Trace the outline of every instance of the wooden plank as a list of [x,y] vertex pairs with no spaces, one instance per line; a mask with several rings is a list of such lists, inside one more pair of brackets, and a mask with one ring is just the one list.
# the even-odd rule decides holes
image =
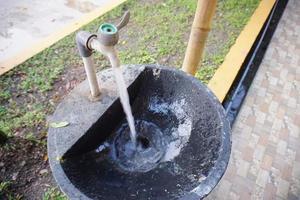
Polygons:
[[231,48],[229,52],[226,56],[223,62],[214,75],[208,84],[208,86],[215,94],[221,103],[224,100],[244,61],[245,60],[262,28],[270,13],[274,5],[276,0],[262,0],[257,8],[251,17],[249,21],[240,34],[235,43]]

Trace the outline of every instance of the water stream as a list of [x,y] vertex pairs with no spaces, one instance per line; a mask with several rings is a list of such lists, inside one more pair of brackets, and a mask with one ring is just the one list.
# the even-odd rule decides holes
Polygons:
[[120,68],[120,64],[119,60],[115,51],[111,52],[113,53],[108,54],[109,59],[111,63],[113,71],[114,71],[115,78],[117,85],[121,103],[123,107],[124,112],[126,116],[130,130],[130,135],[133,145],[136,146],[136,131],[134,123],[134,117],[133,117],[128,93],[124,78],[122,73],[122,69]]
[[[183,108],[186,103],[184,99],[169,103],[164,102],[164,100],[153,97],[146,109],[157,116],[165,116],[167,122],[174,117],[176,118],[175,122],[172,122],[174,126],[172,129],[165,129],[164,134],[156,124],[139,119],[135,121],[131,109],[129,96],[118,57],[113,46],[104,47],[97,43],[93,43],[93,48],[103,53],[110,61],[115,78],[122,106],[128,123],[124,123],[117,131],[112,143],[107,146],[101,144],[97,150],[97,154],[107,147],[110,147],[110,157],[115,164],[122,170],[129,171],[133,171],[146,172],[156,167],[161,161],[164,162],[172,160],[180,154],[180,150],[185,146],[189,139],[190,133],[191,133],[192,123],[190,118]],[[160,70],[153,69],[153,76],[160,77]]]

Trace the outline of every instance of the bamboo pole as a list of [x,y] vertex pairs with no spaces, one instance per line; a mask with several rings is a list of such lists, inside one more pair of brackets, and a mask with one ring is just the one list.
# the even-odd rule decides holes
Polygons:
[[217,0],[198,0],[197,7],[190,35],[189,41],[186,52],[182,68],[182,70],[194,76],[196,72],[199,64],[202,58],[203,51],[208,34],[210,30],[211,22],[215,12]]

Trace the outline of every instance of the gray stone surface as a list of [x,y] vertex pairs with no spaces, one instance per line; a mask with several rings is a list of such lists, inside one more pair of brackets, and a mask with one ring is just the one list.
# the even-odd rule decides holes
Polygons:
[[[89,86],[87,81],[82,82],[79,86],[72,91],[69,95],[57,108],[53,116],[49,116],[49,123],[54,122],[60,122],[65,121],[69,123],[69,125],[65,127],[59,128],[49,128],[49,133],[48,139],[51,145],[54,145],[55,153],[55,159],[60,159],[75,143],[84,134],[83,130],[87,131],[100,117],[107,109],[118,97],[116,85],[112,76],[112,69],[108,69],[97,74],[99,87],[100,87],[101,95],[99,100],[91,100]],[[140,69],[128,70],[124,70],[124,75],[126,83],[130,85],[135,78],[144,68],[138,68]],[[51,156],[53,153],[51,151]]]

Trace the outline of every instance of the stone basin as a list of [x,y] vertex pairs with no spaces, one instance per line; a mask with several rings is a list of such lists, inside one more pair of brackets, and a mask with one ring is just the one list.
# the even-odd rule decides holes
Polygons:
[[131,65],[123,67],[123,72],[128,88],[132,110],[136,123],[140,152],[131,158],[132,151],[128,151],[129,133],[127,124],[118,95],[112,69],[103,70],[97,74],[99,84],[101,88],[101,95],[99,100],[91,101],[89,97],[89,90],[87,81],[82,82],[60,103],[53,115],[49,118],[49,122],[58,122],[65,121],[69,122],[69,126],[58,128],[49,128],[48,135],[48,153],[50,165],[56,181],[63,192],[71,199],[110,199],[114,200],[129,199],[200,199],[208,195],[218,183],[226,170],[230,155],[231,145],[231,131],[222,106],[211,91],[197,79],[181,71],[171,68],[155,65]]

